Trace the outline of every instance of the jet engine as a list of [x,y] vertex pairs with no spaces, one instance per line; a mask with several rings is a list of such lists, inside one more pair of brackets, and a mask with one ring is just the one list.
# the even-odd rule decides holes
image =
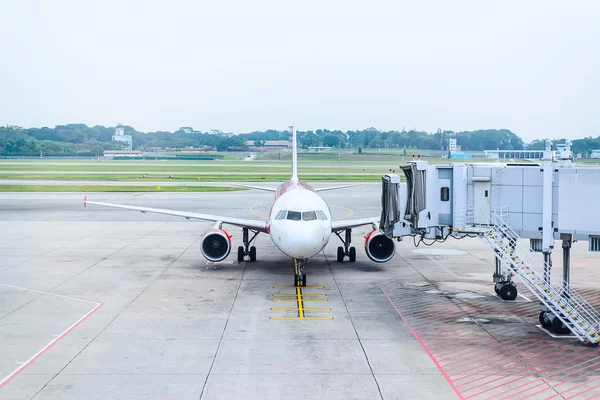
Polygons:
[[374,230],[365,237],[365,251],[370,260],[380,263],[389,261],[395,253],[395,244],[393,240],[388,238],[379,230]]
[[231,248],[231,243],[230,236],[224,231],[220,229],[212,229],[204,235],[201,241],[201,252],[206,259],[213,262],[218,262],[224,260],[229,255]]

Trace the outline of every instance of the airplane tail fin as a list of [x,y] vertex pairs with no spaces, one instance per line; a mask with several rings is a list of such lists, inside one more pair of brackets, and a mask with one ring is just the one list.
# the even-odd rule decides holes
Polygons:
[[290,179],[297,181],[298,179],[298,174],[297,153],[297,138],[295,125],[295,121],[294,119],[294,124],[291,128],[292,132],[292,178]]

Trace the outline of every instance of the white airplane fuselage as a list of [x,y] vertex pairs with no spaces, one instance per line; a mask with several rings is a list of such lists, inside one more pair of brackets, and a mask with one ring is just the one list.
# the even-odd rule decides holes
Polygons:
[[282,184],[277,190],[275,200],[269,216],[269,230],[272,240],[278,249],[287,255],[295,259],[307,259],[321,252],[327,244],[331,235],[331,214],[328,206],[324,199],[316,193],[311,186],[299,180],[291,180]]

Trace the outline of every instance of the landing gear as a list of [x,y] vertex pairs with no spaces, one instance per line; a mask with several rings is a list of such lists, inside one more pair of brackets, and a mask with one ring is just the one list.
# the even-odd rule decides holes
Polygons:
[[304,272],[304,264],[306,260],[299,259],[295,259],[297,260],[294,260],[295,264],[294,269],[295,267],[294,282],[294,286],[299,287],[305,287],[306,285],[307,280],[306,275]]
[[343,262],[344,256],[345,256],[344,252],[344,248],[340,246],[337,249],[337,262]]
[[245,256],[249,256],[249,260],[252,262],[256,261],[256,246],[249,246],[255,239],[259,232],[252,230],[253,236],[249,239],[249,228],[242,228],[243,238],[243,246],[238,246],[238,253],[237,257],[239,263],[243,262]]
[[351,239],[351,229],[345,229],[345,237],[343,240],[340,233],[342,231],[334,232],[343,243],[343,247],[341,246],[337,248],[337,262],[343,262],[344,258],[348,256],[350,262],[356,262],[356,251],[355,247],[350,247]]

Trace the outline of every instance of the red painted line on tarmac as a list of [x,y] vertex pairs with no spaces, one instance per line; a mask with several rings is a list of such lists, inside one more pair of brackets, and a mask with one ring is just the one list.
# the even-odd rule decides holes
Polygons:
[[378,285],[380,289],[393,307],[397,313],[405,323],[410,331],[421,346],[444,377],[459,398],[459,399],[464,400],[464,398],[457,388],[455,386],[450,378],[444,371],[435,358],[424,343],[416,332],[408,322],[401,312],[398,309],[394,303],[390,298],[381,285]]
[[[586,393],[587,393],[592,390],[600,387],[600,384],[597,385],[592,387],[585,390],[581,392],[579,392],[572,396],[566,399],[572,399],[577,396],[580,396]],[[590,383],[589,381],[588,383]],[[597,394],[596,396],[598,396]]]
[[[567,376],[572,375],[582,370],[590,368],[600,364],[600,360],[589,365],[585,365],[587,361],[582,364],[571,367],[561,371],[560,377],[563,378]],[[552,390],[567,383],[571,382],[570,380],[564,381],[555,385],[549,383],[554,379],[546,380],[546,382],[551,386]],[[522,398],[521,400],[525,400],[526,399],[534,396],[544,391],[539,391]],[[582,367],[572,371],[565,375],[561,373],[567,371],[571,369],[577,367]],[[550,376],[552,378],[559,374],[555,374]],[[581,384],[576,387],[579,387],[584,384]],[[534,387],[527,389],[530,390],[534,388]],[[586,376],[589,374],[585,374],[582,376]]]
[[[477,363],[481,363],[483,356],[487,356],[490,354],[497,353],[494,351],[488,352],[474,356],[472,356],[476,359],[471,358],[467,360],[460,360],[443,366],[448,372],[455,369],[460,368],[464,368],[473,364]],[[500,353],[502,354],[497,354],[490,356],[487,359],[488,362],[478,365],[476,368],[483,367],[491,364],[496,363],[501,360],[497,360],[489,362],[490,359],[495,359],[496,357],[500,357],[510,355],[512,354],[504,353]],[[447,368],[448,366],[470,360],[474,360],[474,361],[464,364],[450,368]],[[526,348],[530,348],[533,346],[538,346],[540,343],[531,343],[524,347],[519,350]],[[501,347],[495,350],[500,350],[504,347]],[[468,371],[462,371],[461,374],[467,372]]]
[[[587,381],[582,383],[581,383],[565,391],[560,393],[560,395],[564,395],[564,394],[569,392],[573,390],[594,382],[595,381]],[[578,395],[581,395],[588,392],[593,389],[600,386],[600,385],[598,385],[576,394],[570,397],[569,398],[569,399],[574,397]],[[549,398],[556,397],[554,396],[553,396]]]
[[[519,392],[515,393],[511,393],[511,396],[515,396],[523,393],[537,388],[543,385],[547,385],[548,387],[538,391],[530,394],[524,397],[520,397],[520,400],[524,400],[532,397],[544,392],[548,390],[556,390],[556,388],[567,383],[572,382],[568,380],[553,386],[550,382],[555,379],[547,379],[550,378],[555,378],[558,374],[553,374],[546,378],[540,383],[534,386],[524,389]],[[574,374],[580,371],[591,367],[600,364],[600,361],[599,361],[590,365],[585,365],[582,367],[571,371],[567,374],[563,373],[577,367],[580,367],[581,365],[576,365],[566,369],[560,371],[560,377],[563,378]],[[505,391],[501,393],[488,398],[487,400],[500,396],[508,392],[524,387],[528,386],[535,383],[535,382],[528,382],[510,390]]]
[[[505,376],[501,379],[515,375],[521,372],[547,364],[553,361],[553,357],[555,357],[555,354],[548,354],[543,356],[537,357],[533,359],[516,359],[514,360],[520,364],[523,364],[524,368]],[[484,376],[469,382],[463,383],[458,386],[464,386],[489,377],[490,376]],[[531,361],[536,360],[542,360],[550,358],[551,359],[542,363],[530,365]],[[494,368],[492,367],[482,371],[478,371],[478,375],[484,372]],[[475,388],[486,384],[485,382],[466,391],[469,391]],[[567,360],[562,363],[557,365],[565,364],[571,360]],[[586,350],[581,350],[577,353],[581,353]],[[457,380],[464,379],[465,378],[461,378]]]
[[[517,378],[499,385],[474,394],[464,399],[465,400],[482,394],[498,388],[503,386],[526,378],[532,375],[526,375],[519,378]],[[561,363],[553,365],[539,371],[535,372],[536,375],[547,370],[552,369],[572,361],[574,361],[586,356],[587,356],[587,353],[579,357],[572,359],[567,360]],[[528,366],[525,368],[509,375],[507,375],[502,378],[492,380],[495,381],[502,380],[508,377],[513,376],[519,373],[529,369],[530,370],[532,369],[548,363],[550,361],[547,361],[544,363],[532,366]],[[481,386],[484,386],[492,381],[488,381],[467,390],[465,391],[469,391]]]
[[57,337],[54,339],[13,372],[4,378],[0,383],[0,389],[9,382],[16,376],[24,370],[54,345],[84,321],[101,307],[104,303],[100,303],[67,329]]

